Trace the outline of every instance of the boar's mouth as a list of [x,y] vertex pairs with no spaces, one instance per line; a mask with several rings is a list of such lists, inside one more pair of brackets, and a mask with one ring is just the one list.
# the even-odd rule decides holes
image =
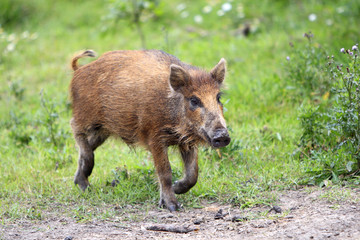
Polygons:
[[201,129],[202,135],[206,137],[205,138],[209,145],[210,144],[211,146],[211,141],[212,143],[211,139],[207,133],[204,129]]
[[202,131],[203,136],[205,136],[206,140],[211,146],[211,147],[216,148],[224,147],[228,145],[230,143],[231,139],[226,128],[222,129],[219,129],[215,131],[212,137],[209,136],[207,132],[203,129],[202,129],[201,133]]

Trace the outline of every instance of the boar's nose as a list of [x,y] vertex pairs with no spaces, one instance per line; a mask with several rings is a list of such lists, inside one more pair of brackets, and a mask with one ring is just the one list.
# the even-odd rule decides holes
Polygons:
[[213,138],[211,142],[213,147],[216,148],[223,147],[227,146],[230,142],[231,139],[230,138],[228,132],[226,128],[222,128],[217,130],[216,130]]

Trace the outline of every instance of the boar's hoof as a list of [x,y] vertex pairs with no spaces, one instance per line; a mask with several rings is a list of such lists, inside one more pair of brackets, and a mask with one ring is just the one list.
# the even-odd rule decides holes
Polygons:
[[90,184],[89,184],[88,180],[83,178],[84,179],[82,179],[78,177],[76,177],[74,181],[75,185],[78,185],[81,190],[84,191],[87,189]]
[[174,212],[174,211],[178,210],[178,207],[174,205],[170,205],[168,208],[170,212]]
[[171,212],[173,212],[178,210],[182,207],[181,206],[176,200],[176,202],[172,202],[166,203],[164,199],[160,199],[159,203],[159,207],[162,208],[166,208]]

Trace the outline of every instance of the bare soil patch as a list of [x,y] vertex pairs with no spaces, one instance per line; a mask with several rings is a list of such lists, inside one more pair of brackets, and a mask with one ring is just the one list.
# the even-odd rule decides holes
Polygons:
[[[286,191],[278,192],[278,201],[275,208],[267,206],[255,207],[242,210],[238,207],[227,205],[206,204],[203,209],[185,209],[175,213],[171,213],[166,210],[154,209],[144,212],[141,206],[130,206],[124,212],[119,214],[118,218],[106,221],[95,220],[87,223],[77,223],[75,219],[58,217],[50,218],[40,221],[20,221],[10,224],[0,225],[0,239],[65,239],[69,240],[84,239],[210,239],[360,239],[360,189],[339,188],[330,190],[306,188],[294,191]],[[192,229],[187,233],[176,233],[166,231],[167,227],[171,228]],[[165,227],[165,231],[155,231],[146,228],[153,227]]]

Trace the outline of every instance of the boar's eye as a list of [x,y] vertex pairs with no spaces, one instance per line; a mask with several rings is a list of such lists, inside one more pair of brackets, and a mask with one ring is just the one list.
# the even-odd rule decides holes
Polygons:
[[216,98],[218,103],[221,105],[222,105],[221,100],[222,93],[218,93]]
[[201,100],[197,97],[193,96],[189,99],[190,103],[190,107],[194,109],[198,107],[201,107],[202,105]]

